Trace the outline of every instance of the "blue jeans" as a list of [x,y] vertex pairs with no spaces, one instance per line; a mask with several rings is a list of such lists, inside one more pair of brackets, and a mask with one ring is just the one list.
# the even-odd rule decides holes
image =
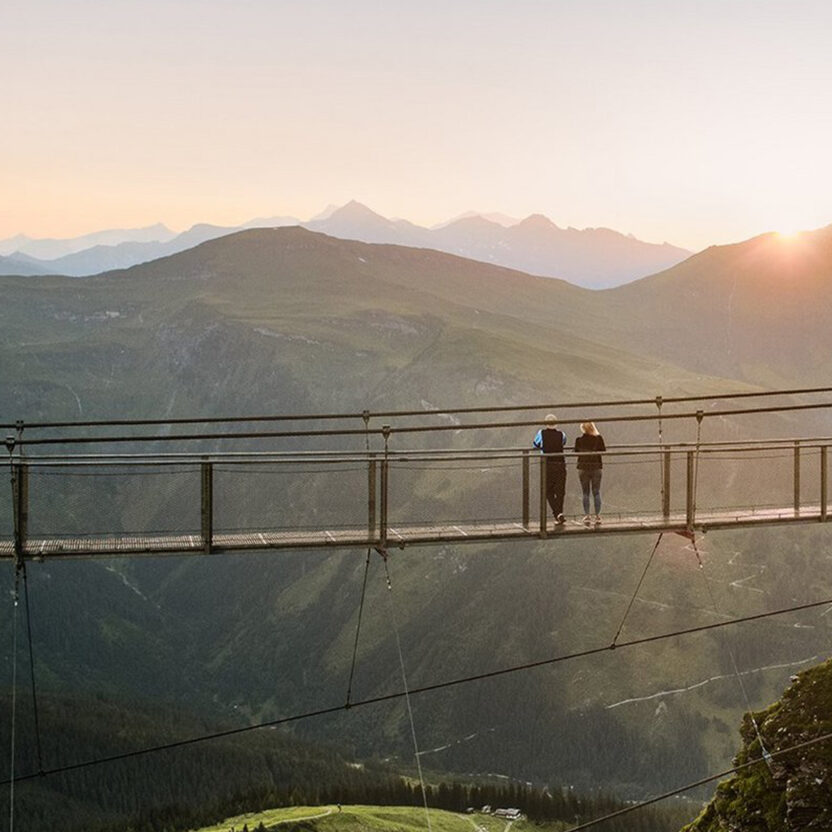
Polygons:
[[582,469],[578,471],[582,492],[583,507],[585,515],[589,514],[590,501],[589,496],[590,487],[591,485],[595,511],[595,515],[600,514],[602,505],[600,487],[602,475],[602,470],[600,469],[584,470]]

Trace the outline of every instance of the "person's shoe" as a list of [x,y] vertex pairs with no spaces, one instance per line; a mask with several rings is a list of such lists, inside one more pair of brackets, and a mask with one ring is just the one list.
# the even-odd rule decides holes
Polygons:
[[591,520],[590,515],[585,515],[583,518],[583,524],[588,527],[590,526]]
[[558,525],[562,525],[565,523],[565,519],[564,515],[561,513],[556,516],[556,522]]
[[602,521],[601,520],[601,516],[600,514],[596,514],[595,517],[595,521],[594,521],[596,525],[600,525]]

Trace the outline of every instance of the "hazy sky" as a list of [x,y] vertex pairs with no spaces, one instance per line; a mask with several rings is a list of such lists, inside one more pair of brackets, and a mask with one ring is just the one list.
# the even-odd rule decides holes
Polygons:
[[538,211],[562,226],[609,226],[651,241],[669,241],[692,248],[741,239],[766,230],[815,227],[832,223],[832,11],[831,0],[609,0],[384,0],[103,0],[1,0],[0,5],[0,239],[22,231],[33,236],[70,236],[105,227],[145,225],[160,220],[179,230],[199,220],[232,225],[256,216],[290,214],[306,218],[328,204],[356,198],[382,213],[431,224],[470,209],[524,216]]

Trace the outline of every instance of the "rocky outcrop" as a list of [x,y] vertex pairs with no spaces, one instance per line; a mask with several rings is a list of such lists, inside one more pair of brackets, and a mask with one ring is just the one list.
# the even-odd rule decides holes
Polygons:
[[832,829],[832,738],[782,754],[777,753],[832,733],[832,659],[795,677],[781,699],[765,711],[745,716],[741,729],[743,745],[733,764],[737,766],[756,760],[760,762],[741,770],[718,786],[715,797],[695,822],[684,828],[683,832],[818,832]]

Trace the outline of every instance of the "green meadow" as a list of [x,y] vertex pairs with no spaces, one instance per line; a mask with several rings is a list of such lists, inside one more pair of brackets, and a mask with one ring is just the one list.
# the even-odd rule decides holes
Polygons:
[[[373,832],[406,832],[427,828],[424,810],[420,807],[345,805],[339,813],[336,805],[320,806],[299,806],[275,809],[230,817],[220,823],[199,829],[194,832],[242,832],[244,827],[253,832],[262,824],[266,830],[299,828],[324,832]],[[503,832],[509,825],[508,821],[480,813],[462,814],[430,808],[431,829],[435,832]],[[554,822],[541,825],[522,820],[509,824],[513,832],[526,832],[533,829],[549,832],[560,832],[568,827],[562,823]]]

